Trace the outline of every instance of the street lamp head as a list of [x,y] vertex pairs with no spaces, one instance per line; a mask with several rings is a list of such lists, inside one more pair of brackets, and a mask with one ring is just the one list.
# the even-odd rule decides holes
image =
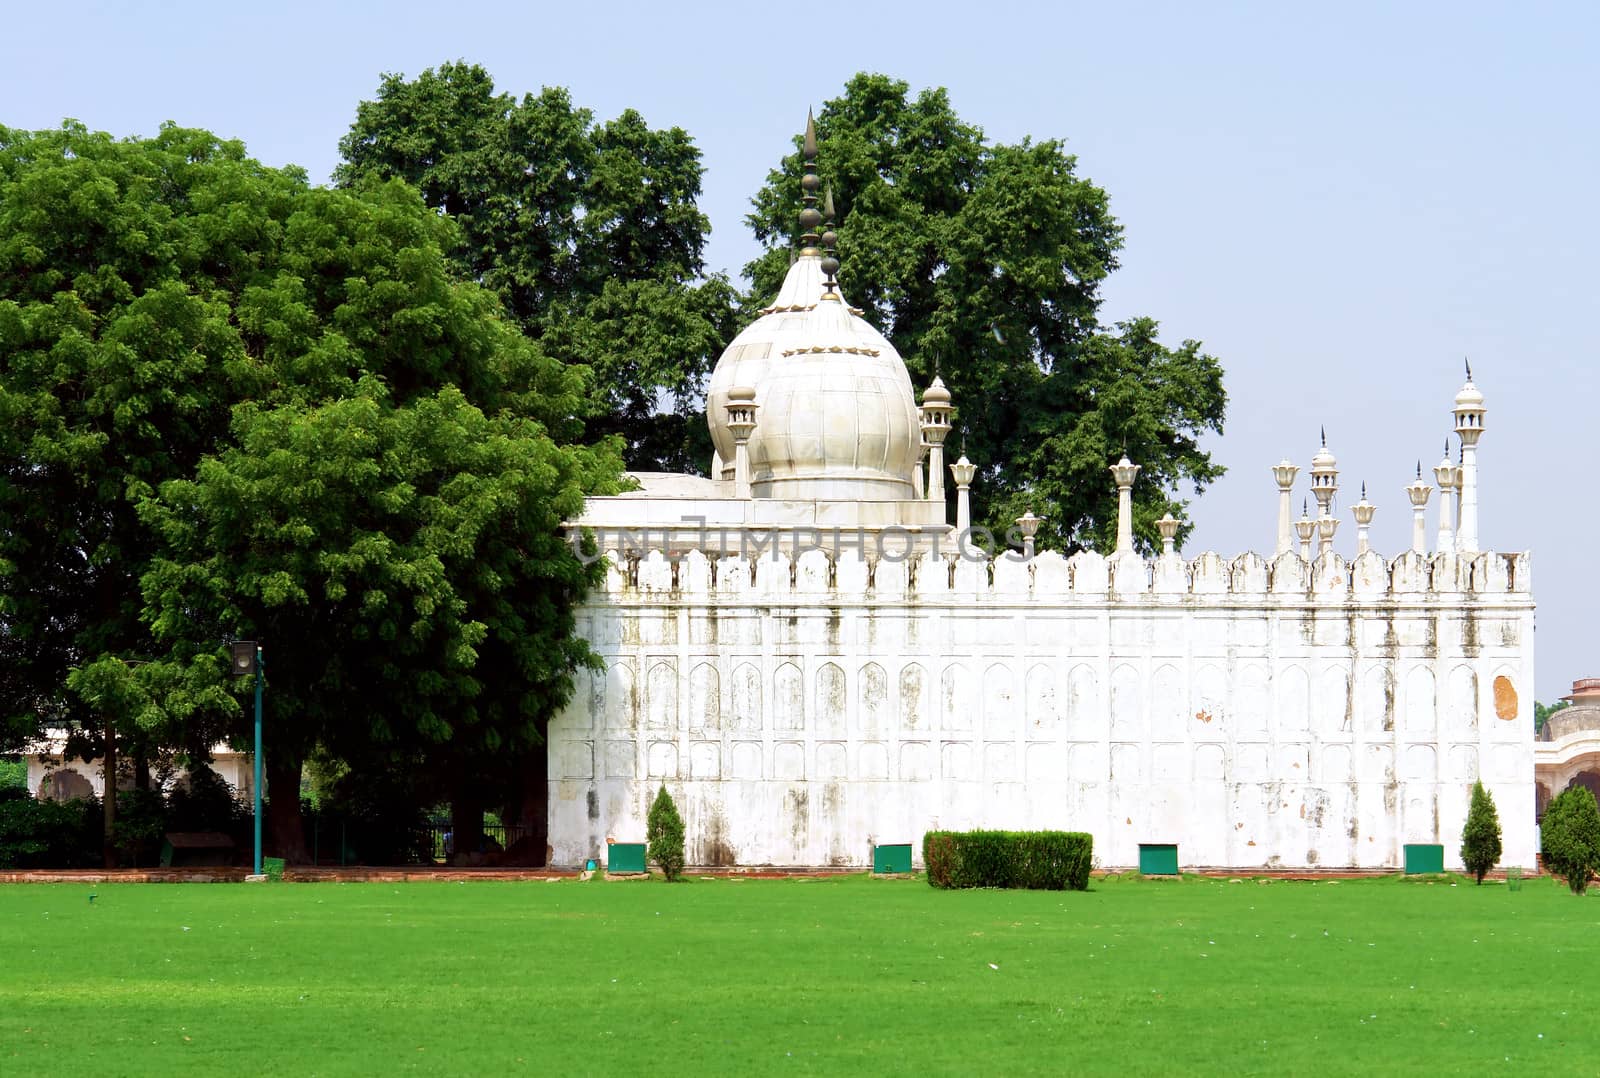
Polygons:
[[232,672],[238,676],[245,676],[257,674],[259,667],[259,645],[257,641],[249,640],[240,640],[232,643]]

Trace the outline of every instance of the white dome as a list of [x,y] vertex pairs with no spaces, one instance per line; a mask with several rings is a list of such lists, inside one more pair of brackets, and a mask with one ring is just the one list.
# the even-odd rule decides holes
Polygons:
[[[815,309],[823,290],[824,278],[820,268],[820,257],[812,248],[810,253],[800,255],[789,269],[776,300],[762,311],[760,317],[739,333],[722,354],[713,371],[707,388],[707,419],[722,473],[712,478],[733,478],[734,439],[727,427],[726,405],[730,388],[743,385],[756,388],[758,409],[764,404],[763,385],[775,357],[780,357],[785,349],[796,347],[807,338],[804,314]],[[758,410],[757,423],[763,421],[762,413]]]
[[732,342],[717,364],[708,387],[708,421],[724,478],[733,478],[734,440],[725,416],[730,390],[741,385],[756,388],[756,427],[749,446],[753,496],[778,499],[895,500],[915,497],[910,476],[921,450],[920,417],[906,365],[886,339],[835,295],[823,300],[824,285],[819,256],[809,250],[795,260],[774,303]]

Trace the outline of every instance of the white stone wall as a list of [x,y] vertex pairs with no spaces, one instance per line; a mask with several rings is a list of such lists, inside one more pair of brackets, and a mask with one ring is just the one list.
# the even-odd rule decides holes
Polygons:
[[1136,865],[1139,842],[1177,842],[1183,865],[1242,867],[1399,867],[1404,842],[1441,842],[1454,865],[1473,780],[1481,778],[1498,802],[1507,865],[1533,865],[1533,608],[1527,555],[1330,557],[1309,566],[1292,552],[1269,564],[1257,556],[1143,559],[1045,553],[1033,559],[877,561],[810,550],[796,558],[614,557],[607,587],[581,611],[579,629],[606,660],[608,672],[588,678],[550,729],[552,864],[571,865],[604,853],[606,840],[643,841],[648,801],[665,781],[685,817],[691,864],[867,865],[873,843],[913,842],[930,828],[1055,828],[1090,831],[1103,866]]

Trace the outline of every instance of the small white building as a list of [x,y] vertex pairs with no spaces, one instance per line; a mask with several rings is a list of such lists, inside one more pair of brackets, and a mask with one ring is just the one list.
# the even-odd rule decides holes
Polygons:
[[[640,474],[638,491],[593,499],[572,527],[592,530],[610,562],[606,583],[578,613],[578,629],[606,661],[549,727],[551,864],[571,866],[604,854],[607,840],[640,841],[656,787],[667,784],[685,817],[691,864],[869,865],[874,843],[919,843],[928,828],[1051,828],[1090,831],[1103,866],[1135,865],[1140,843],[1177,843],[1182,864],[1239,868],[1400,867],[1406,843],[1440,843],[1454,866],[1472,784],[1481,778],[1500,806],[1506,865],[1534,865],[1533,614],[1529,555],[1477,550],[1476,446],[1483,429],[1483,397],[1469,376],[1454,404],[1462,461],[1439,466],[1441,523],[1431,551],[1424,517],[1431,488],[1421,477],[1405,490],[1415,515],[1413,548],[1390,559],[1367,548],[1373,504],[1356,504],[1356,557],[1335,551],[1337,462],[1324,443],[1309,467],[1319,517],[1291,520],[1296,465],[1274,467],[1280,515],[1273,554],[1178,556],[1171,547],[1177,521],[1163,521],[1166,551],[1150,560],[1133,552],[1128,492],[1139,468],[1125,459],[1110,468],[1122,496],[1118,548],[1109,555],[1014,552],[988,557],[970,543],[967,491],[977,469],[964,458],[947,467],[958,489],[955,525],[946,519],[944,442],[950,428],[951,395],[936,378],[918,403],[900,355],[841,297],[809,167],[801,220],[807,234],[777,298],[725,351],[709,384],[708,420],[716,447],[710,478]],[[1030,538],[1038,524],[1029,513],[1017,525]]]
[[[58,731],[27,747],[26,756],[28,789],[39,799],[61,801],[87,797],[103,798],[105,790],[105,771],[102,760],[66,757],[67,738]],[[253,759],[250,754],[234,751],[224,743],[212,747],[213,758],[209,766],[243,799],[251,798],[253,786]],[[118,790],[132,789],[134,785],[132,764],[123,758],[119,762],[117,785]],[[185,772],[180,768],[166,776],[164,788],[184,782]]]
[[1584,785],[1600,798],[1600,677],[1575,680],[1570,695],[1564,698],[1570,705],[1551,713],[1538,733],[1534,748],[1537,813],[1541,819],[1549,801],[1572,785]]

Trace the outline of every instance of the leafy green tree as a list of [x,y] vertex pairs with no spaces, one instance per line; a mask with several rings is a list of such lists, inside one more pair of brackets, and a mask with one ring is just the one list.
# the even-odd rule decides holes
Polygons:
[[268,658],[266,765],[276,849],[295,860],[304,854],[298,804],[301,763],[317,743],[370,760],[388,753],[427,760],[465,800],[483,799],[471,759],[534,746],[542,723],[570,690],[570,670],[592,660],[572,632],[571,609],[600,567],[581,563],[555,530],[589,490],[615,490],[619,465],[613,445],[578,450],[586,373],[550,358],[503,318],[498,298],[459,277],[445,253],[458,232],[399,180],[346,191],[309,189],[299,172],[267,169],[211,134],[166,127],[155,139],[118,141],[71,124],[57,133],[0,132],[0,606],[6,740],[13,743],[46,723],[94,731],[103,717],[124,737],[146,736],[202,759],[217,738],[245,738],[249,683],[228,677],[224,643],[232,636],[265,640]]
[[359,104],[355,121],[339,145],[345,161],[336,171],[336,182],[350,185],[364,178],[404,177],[460,226],[450,254],[465,274],[499,294],[515,320],[552,355],[594,368],[588,438],[622,435],[629,468],[703,472],[712,452],[699,404],[711,366],[734,330],[734,291],[724,278],[704,276],[703,247],[711,226],[696,206],[703,170],[693,140],[680,128],[652,129],[634,109],[602,124],[557,87],[518,99],[497,91],[484,68],[459,62],[444,64],[409,80],[397,74],[384,75],[375,99]]
[[[178,737],[151,702],[154,642],[140,615],[139,581],[154,555],[155,539],[136,517],[137,492],[189,472],[227,429],[230,405],[259,385],[258,373],[233,321],[233,303],[280,243],[289,207],[306,186],[295,170],[271,170],[246,157],[241,144],[168,125],[153,139],[118,141],[70,121],[57,131],[27,132],[0,127],[0,746],[13,746],[46,725],[70,732],[69,751],[114,762],[119,741],[140,775],[154,746]],[[203,752],[222,726],[188,730]],[[108,798],[108,833],[116,800]]]
[[[459,847],[470,848],[481,825],[486,789],[479,776],[487,755],[526,752],[542,743],[542,725],[569,694],[572,669],[594,661],[573,630],[572,610],[602,567],[581,562],[559,536],[560,521],[580,511],[585,491],[614,489],[618,463],[610,451],[572,448],[583,381],[498,318],[495,300],[477,286],[455,283],[440,243],[451,231],[403,184],[395,182],[360,192],[310,191],[288,225],[287,272],[247,298],[239,315],[264,352],[293,370],[265,401],[242,403],[233,416],[233,446],[203,461],[192,480],[172,480],[140,505],[171,551],[146,575],[145,594],[160,634],[179,648],[194,647],[196,622],[267,640],[271,787],[298,792],[301,764],[318,743],[338,755],[380,764],[385,753],[429,758],[448,776]],[[283,847],[299,832],[297,797],[273,801],[274,832]],[[212,669],[203,649],[179,659]]]
[[676,881],[681,875],[686,861],[684,825],[674,802],[663,783],[647,814],[647,859],[660,865],[668,881]]
[[[1076,159],[1056,140],[997,145],[955,113],[943,89],[910,96],[907,84],[880,75],[858,74],[817,115],[820,175],[834,194],[843,289],[901,352],[919,388],[940,373],[955,398],[957,436],[951,440],[982,469],[972,491],[974,520],[1003,535],[1027,509],[1046,518],[1040,536],[1065,550],[1106,543],[1115,531],[1115,494],[1106,468],[1124,451],[1144,468],[1134,489],[1136,532],[1147,547],[1157,540],[1154,521],[1169,510],[1181,518],[1180,483],[1202,489],[1223,471],[1198,444],[1207,432],[1221,432],[1226,403],[1220,365],[1192,340],[1172,349],[1159,342],[1155,320],[1136,317],[1108,329],[1099,323],[1100,285],[1116,267],[1122,236],[1104,191],[1078,174]],[[768,251],[746,268],[757,296],[772,296],[783,278],[796,221],[801,160],[798,152],[783,159],[756,197],[749,223]]]
[[1488,871],[1498,862],[1502,852],[1501,831],[1493,799],[1480,782],[1475,782],[1461,841],[1461,857],[1468,871],[1472,872],[1480,886]]
[[1535,700],[1535,728],[1536,732],[1541,730],[1551,715],[1569,706],[1571,701],[1563,700],[1558,700],[1554,705],[1547,705]]
[[1600,811],[1593,793],[1584,786],[1571,786],[1550,802],[1541,821],[1540,831],[1545,865],[1553,871],[1565,877],[1572,892],[1581,895],[1587,890],[1589,878],[1600,865]]

